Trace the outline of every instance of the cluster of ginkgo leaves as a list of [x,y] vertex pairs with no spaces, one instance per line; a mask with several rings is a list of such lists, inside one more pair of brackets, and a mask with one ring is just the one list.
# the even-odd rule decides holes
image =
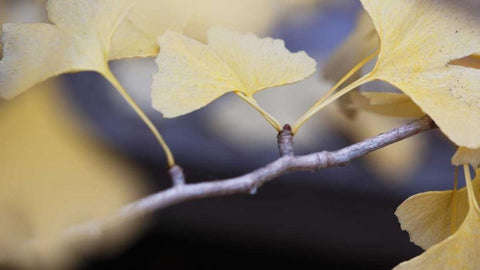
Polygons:
[[[381,114],[409,117],[426,114],[432,118],[444,134],[460,147],[452,161],[454,165],[462,165],[465,169],[466,189],[422,194],[412,197],[399,207],[397,215],[415,243],[428,250],[418,257],[399,265],[396,269],[478,269],[480,265],[477,250],[480,246],[480,211],[475,193],[478,188],[478,181],[471,181],[470,166],[478,167],[480,159],[480,137],[477,131],[480,124],[480,70],[462,65],[454,60],[470,57],[475,60],[475,54],[480,51],[480,16],[478,4],[448,0],[360,0],[367,13],[360,18],[357,30],[330,63],[343,63],[338,66],[332,65],[327,76],[339,82],[294,123],[293,130],[295,134],[307,120],[327,106],[347,94],[349,99],[342,104],[352,110],[361,109]],[[3,58],[0,62],[0,95],[5,98],[12,98],[45,80],[64,73],[94,71],[104,76],[120,93],[149,127],[165,150],[170,167],[175,164],[171,151],[153,124],[135,103],[111,72],[108,64],[110,60],[137,57],[156,57],[159,72],[154,75],[152,87],[152,105],[166,117],[176,117],[200,109],[228,92],[232,92],[257,110],[279,132],[283,126],[256,102],[253,94],[264,89],[297,82],[315,73],[316,62],[304,52],[293,53],[287,50],[283,41],[269,38],[260,38],[253,34],[242,34],[222,26],[209,27],[206,44],[202,43],[203,39],[187,33],[189,21],[197,16],[194,1],[159,1],[154,9],[144,0],[48,0],[47,5],[49,23],[21,24],[3,24],[2,31]],[[404,93],[360,92],[358,87],[377,80],[388,82]],[[361,71],[373,59],[377,59],[374,68],[363,75]],[[155,15],[155,10],[161,10],[165,17]]]

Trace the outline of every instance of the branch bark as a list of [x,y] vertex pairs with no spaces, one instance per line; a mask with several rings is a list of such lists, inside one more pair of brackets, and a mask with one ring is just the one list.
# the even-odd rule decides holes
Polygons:
[[288,123],[283,127],[282,131],[279,132],[277,136],[277,143],[279,151],[281,157],[286,156],[294,156],[293,141],[293,137],[294,135],[291,127]]
[[145,197],[122,208],[116,215],[107,220],[97,221],[72,228],[66,232],[68,235],[77,237],[81,234],[83,239],[91,237],[98,238],[112,224],[119,222],[124,222],[140,218],[167,207],[184,202],[204,198],[217,197],[243,193],[253,193],[265,183],[290,172],[299,171],[315,171],[325,168],[345,165],[354,159],[361,157],[389,145],[420,133],[437,128],[435,124],[429,117],[424,117],[397,128],[336,151],[330,152],[325,151],[302,156],[285,155],[265,166],[247,174],[234,178],[194,184],[178,184],[169,189]]

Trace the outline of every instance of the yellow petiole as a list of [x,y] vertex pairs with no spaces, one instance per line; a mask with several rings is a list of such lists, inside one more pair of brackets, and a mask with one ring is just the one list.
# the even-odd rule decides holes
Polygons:
[[458,167],[455,167],[454,186],[452,196],[452,207],[451,226],[451,234],[455,233],[456,229],[457,209],[457,201],[458,181]]
[[[300,127],[314,115],[323,108],[343,95],[354,89],[362,84],[367,82],[369,80],[360,81],[368,76],[368,75],[357,81],[347,86],[340,91],[343,94],[339,95],[335,95],[335,99],[329,102],[326,105],[324,104],[331,95],[344,83],[355,74],[364,66],[379,54],[379,50],[376,50],[375,52],[364,59],[350,70],[346,75],[342,78],[321,98],[303,115],[296,121],[293,127],[293,132],[296,133]],[[363,82],[359,85],[358,82]],[[354,85],[356,87],[350,87]],[[348,91],[344,90],[348,89]]]
[[352,83],[333,95],[331,97],[327,98],[321,103],[316,104],[312,107],[301,117],[296,121],[294,125],[292,130],[294,134],[296,133],[301,126],[319,111],[335,101],[352,90],[370,81],[370,74],[367,75]]
[[470,169],[468,164],[467,163],[464,167],[465,178],[468,195],[469,205],[471,207],[475,207],[479,212],[480,210],[480,209],[477,201],[475,195],[472,183],[472,177],[471,179]]
[[282,126],[279,122],[279,121],[262,109],[258,103],[257,104],[256,100],[240,92],[235,92],[235,94],[245,101],[259,112],[264,118],[267,122],[279,132],[282,130]]
[[137,114],[143,121],[147,126],[153,134],[163,149],[166,155],[168,165],[171,169],[175,165],[175,161],[172,153],[170,149],[167,144],[158,130],[155,126],[142,110],[135,102],[128,93],[123,87],[110,70],[108,70],[108,74],[104,74],[107,79],[114,87]]

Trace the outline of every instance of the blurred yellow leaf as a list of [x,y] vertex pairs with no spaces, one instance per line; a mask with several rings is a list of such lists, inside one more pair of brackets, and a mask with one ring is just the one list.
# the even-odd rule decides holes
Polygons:
[[157,38],[167,30],[182,32],[192,14],[192,10],[193,0],[139,0],[124,19],[115,32],[112,39],[111,50],[109,56],[110,60],[135,57],[152,57],[157,55],[159,50]]
[[459,148],[455,154],[452,159],[452,164],[458,166],[465,164],[470,164],[474,167],[476,167],[480,166],[480,149],[471,149],[463,147],[459,147]]
[[350,98],[353,108],[358,108],[370,112],[382,115],[395,117],[416,118],[426,115],[421,109],[406,95],[400,93],[382,92],[356,91],[351,93]]
[[[451,211],[451,194],[447,193],[427,193],[418,195],[413,197],[403,204],[402,209],[397,211],[397,215],[401,216],[402,226],[408,227],[412,240],[417,243],[421,243],[424,247],[429,249],[421,255],[401,264],[394,268],[396,270],[416,270],[420,269],[445,270],[455,269],[474,270],[479,269],[480,265],[480,258],[477,253],[480,248],[480,210],[478,206],[478,198],[475,194],[474,190],[478,191],[478,185],[472,185],[468,172],[466,177],[467,187],[457,194],[459,198],[458,205],[458,214],[462,216],[458,220],[461,225],[456,232],[450,235],[449,218]],[[474,182],[479,182],[479,175],[480,171],[477,171],[477,178]]]
[[206,39],[207,30],[214,25],[221,25],[241,31],[248,31],[263,34],[272,26],[277,16],[271,0],[231,0],[227,1],[221,0],[139,0],[118,28],[113,37],[110,59],[117,59],[135,57],[152,57],[157,55],[159,50],[157,39],[167,30],[182,32],[188,36],[202,41]]
[[214,27],[209,30],[208,36],[209,44],[205,45],[181,34],[169,31],[158,40],[162,49],[156,60],[159,70],[154,76],[152,88],[153,107],[163,113],[165,117],[176,117],[201,108],[228,92],[239,92],[248,97],[263,89],[293,83],[304,79],[315,71],[317,63],[304,52],[292,53],[286,49],[283,41],[269,38],[261,39],[251,33],[243,35],[222,27]]
[[241,32],[252,32],[259,35],[265,35],[276,21],[278,15],[271,0],[231,0],[227,1],[223,0],[195,0],[192,6],[192,14],[184,30],[184,34],[188,36],[203,42],[208,40],[207,33],[210,28],[214,26],[219,25]]
[[376,28],[381,41],[381,51],[373,71],[364,78],[363,83],[374,80],[384,80],[399,88],[410,97],[425,112],[430,116],[447,136],[458,145],[473,148],[480,148],[480,137],[477,132],[480,125],[480,70],[453,65],[448,65],[450,61],[468,56],[480,50],[480,20],[478,6],[471,6],[466,3],[459,4],[455,1],[447,0],[438,1],[430,0],[410,0],[406,1],[386,0],[362,0],[363,5],[370,15]]
[[274,0],[274,1],[287,7],[291,7],[302,6],[312,6],[318,3],[324,1],[322,0]]
[[120,22],[134,3],[128,0],[109,1],[105,0],[86,0],[82,1],[70,0],[49,0],[47,6],[49,20],[53,23],[15,24],[4,24],[2,31],[2,40],[4,52],[3,58],[0,62],[0,97],[11,98],[25,91],[43,81],[63,73],[83,71],[96,71],[107,77],[111,76],[107,61],[112,35]]
[[75,117],[61,98],[55,86],[49,83],[29,92],[10,102],[0,102],[0,221],[0,264],[15,264],[21,268],[48,269],[55,269],[67,267],[74,262],[78,252],[94,254],[105,248],[119,248],[121,243],[129,239],[132,228],[120,223],[113,232],[104,232],[97,242],[72,242],[62,236],[66,229],[79,224],[107,217],[115,213],[122,206],[140,197],[143,192],[142,177],[138,170],[118,154],[109,150],[85,132],[89,128]]

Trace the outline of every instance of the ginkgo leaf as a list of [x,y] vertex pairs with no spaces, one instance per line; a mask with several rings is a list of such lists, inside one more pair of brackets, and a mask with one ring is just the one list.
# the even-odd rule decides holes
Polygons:
[[283,41],[269,38],[260,39],[252,33],[243,35],[222,27],[214,27],[209,30],[208,37],[209,43],[206,45],[178,33],[168,31],[158,40],[162,49],[156,60],[160,71],[154,75],[152,89],[153,107],[163,113],[165,117],[176,117],[201,108],[228,92],[239,92],[251,98],[256,92],[266,88],[293,83],[304,79],[313,73],[317,63],[304,52],[292,53],[286,49]]
[[468,213],[467,217],[462,225],[456,233],[439,244],[434,246],[423,254],[409,261],[402,263],[393,269],[396,270],[415,270],[419,269],[432,270],[447,270],[454,269],[475,270],[480,268],[480,262],[478,252],[480,245],[480,214],[478,210],[474,209]]
[[381,41],[381,50],[376,65],[371,73],[364,78],[363,83],[374,80],[382,80],[390,83],[403,91],[427,114],[431,117],[445,134],[458,145],[473,148],[480,148],[480,138],[477,131],[480,124],[480,70],[453,65],[448,65],[450,61],[468,56],[480,50],[480,19],[477,6],[471,6],[466,3],[459,5],[457,1],[447,0],[409,0],[405,1],[387,0],[362,0],[363,5],[371,17]]
[[397,117],[414,118],[424,116],[425,114],[409,97],[401,93],[381,92],[375,92],[363,91],[359,92],[355,91],[351,93],[350,97],[353,107],[374,113],[387,116]]
[[470,164],[474,167],[476,167],[480,166],[480,149],[471,149],[463,147],[459,147],[459,148],[455,154],[452,159],[452,164],[457,166],[466,164]]
[[50,0],[47,4],[48,16],[52,24],[45,23],[23,24],[4,24],[2,30],[3,58],[0,62],[0,97],[11,98],[27,90],[38,83],[63,73],[83,71],[96,71],[108,77],[109,73],[107,59],[113,32],[135,2],[128,0],[111,1],[107,0]]
[[[461,225],[455,233],[449,236],[439,243],[431,247],[421,255],[401,264],[394,268],[394,270],[415,270],[419,269],[432,270],[444,270],[457,269],[472,270],[479,269],[480,265],[480,258],[477,251],[480,249],[480,210],[478,206],[478,201],[468,172],[466,178],[467,185],[466,190],[467,204],[461,206],[466,216]],[[437,203],[438,201],[434,200],[432,201],[425,201],[422,203]],[[425,205],[425,206],[436,207],[436,204]],[[477,178],[475,182],[478,182],[479,175],[477,170]],[[435,229],[440,226],[435,226],[429,229]],[[432,222],[432,218],[427,216],[430,220]],[[478,187],[476,192],[478,195]],[[444,211],[448,211],[446,208]]]
[[48,0],[47,5],[48,18],[53,23],[15,24],[4,24],[2,30],[3,58],[0,62],[0,97],[7,98],[13,98],[41,82],[61,74],[85,71],[94,71],[100,73],[110,82],[145,123],[166,153],[168,163],[171,168],[175,164],[173,156],[168,146],[157,129],[129,95],[111,72],[108,65],[109,54],[112,35],[135,2],[128,0],[84,0],[80,1],[72,0]]
[[[456,192],[456,215],[453,219],[455,222],[452,227],[453,195],[455,193],[451,190],[445,191],[437,191],[420,193],[409,198],[398,207],[395,213],[401,225],[402,229],[408,232],[412,242],[426,250],[432,246],[441,242],[452,234],[452,228],[460,228],[468,212],[468,201],[466,188],[462,188]],[[480,181],[475,180],[473,183],[474,189],[479,192],[476,193],[477,200],[480,199]]]

